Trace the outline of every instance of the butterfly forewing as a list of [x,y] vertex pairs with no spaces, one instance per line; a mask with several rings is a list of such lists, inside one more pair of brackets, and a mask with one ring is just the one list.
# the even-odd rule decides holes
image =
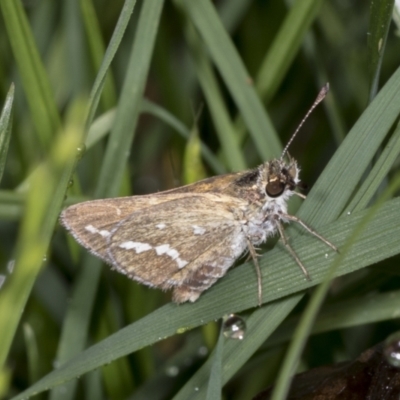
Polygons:
[[[189,300],[194,301],[205,290],[226,273],[228,269],[246,248],[246,240],[240,225],[230,207],[237,209],[242,205],[240,200],[227,196],[198,193],[189,195],[175,194],[159,196],[159,201],[154,204],[154,197],[141,196],[130,198],[131,207],[120,208],[117,199],[111,199],[109,204],[95,201],[81,204],[71,208],[63,217],[64,223],[81,243],[121,272],[138,281],[153,287],[167,289],[174,288],[174,301],[181,302]],[[76,227],[69,224],[70,217],[75,220],[77,215],[85,221]],[[96,218],[90,218],[90,214],[86,212],[86,206],[97,207]],[[103,223],[106,213],[108,224]]]
[[198,194],[172,199],[156,206],[155,210],[147,209],[145,214],[139,210],[120,222],[115,228],[109,238],[108,249],[108,257],[114,267],[135,279],[150,286],[166,289],[174,288],[174,299],[179,302],[189,300],[193,301],[206,289],[222,276],[240,254],[245,250],[246,242],[239,222],[234,219],[234,214],[226,208],[225,196],[206,196]]
[[110,264],[107,254],[107,249],[108,237],[112,230],[123,220],[133,213],[139,210],[144,210],[149,207],[157,205],[182,195],[157,196],[153,195],[151,196],[140,196],[115,198],[89,201],[73,205],[63,211],[61,215],[61,222],[71,233],[80,244],[87,248],[94,254],[100,257]]

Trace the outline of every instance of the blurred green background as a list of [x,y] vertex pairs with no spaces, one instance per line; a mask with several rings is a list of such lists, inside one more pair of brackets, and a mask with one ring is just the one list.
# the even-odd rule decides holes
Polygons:
[[[37,398],[66,399],[127,399],[212,398],[247,399],[279,378],[282,399],[292,373],[325,364],[351,359],[399,329],[400,302],[398,208],[395,196],[398,192],[400,85],[399,29],[392,20],[393,1],[353,2],[310,0],[285,1],[241,0],[108,1],[104,0],[0,0],[0,89],[2,110],[0,129],[0,398],[38,394]],[[326,81],[330,83],[329,95],[310,117],[289,150],[301,167],[301,179],[313,190],[301,212],[302,218],[328,235],[343,251],[336,264],[333,255],[321,257],[328,250],[296,229],[289,230],[291,239],[299,236],[299,253],[308,259],[313,283],[306,282],[290,258],[278,245],[262,259],[265,306],[256,308],[256,279],[252,263],[231,272],[194,305],[170,305],[170,294],[141,286],[121,276],[88,254],[58,225],[58,215],[64,206],[94,198],[146,194],[172,188],[210,176],[252,167],[278,156]],[[247,329],[243,341],[219,339],[220,317],[236,312],[246,321]],[[304,331],[294,329],[302,315],[304,324]],[[302,202],[294,200],[290,210],[295,213]],[[329,275],[342,276],[328,285]],[[322,282],[317,292],[307,289]]]

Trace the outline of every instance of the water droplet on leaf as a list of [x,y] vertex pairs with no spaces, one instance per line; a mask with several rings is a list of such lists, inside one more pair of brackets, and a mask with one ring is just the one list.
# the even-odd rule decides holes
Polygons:
[[200,357],[204,357],[207,356],[209,351],[207,347],[206,346],[203,346],[199,347],[199,348],[197,352]]
[[86,148],[85,144],[83,144],[77,148],[77,155],[78,159],[81,159],[85,153],[86,152]]
[[392,335],[391,335],[385,340],[383,352],[387,362],[391,365],[395,367],[400,368],[400,332],[397,332]]
[[244,337],[246,329],[246,325],[244,320],[240,316],[233,314],[223,317],[223,333],[226,338],[242,340]]
[[176,366],[170,366],[166,368],[166,375],[170,377],[176,377],[179,373],[179,368]]

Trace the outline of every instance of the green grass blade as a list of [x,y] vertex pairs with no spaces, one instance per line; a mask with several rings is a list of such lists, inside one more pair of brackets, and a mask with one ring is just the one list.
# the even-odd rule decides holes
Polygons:
[[[100,174],[99,183],[96,190],[96,197],[106,197],[118,194],[124,168],[129,154],[126,150],[132,142],[136,124],[140,111],[142,97],[151,59],[163,1],[147,2],[142,7],[136,34],[132,49],[124,85],[116,114],[115,123],[109,139],[107,150]],[[75,289],[65,321],[57,355],[58,364],[62,364],[81,351],[86,344],[88,328],[101,271],[101,261],[87,254],[84,259],[81,273],[76,283]],[[76,387],[76,380],[63,388],[63,399],[73,398]],[[76,323],[77,318],[83,321],[77,328]],[[57,389],[52,396],[57,396]]]
[[6,97],[6,100],[1,112],[0,121],[0,182],[1,182],[7,158],[8,151],[9,145],[12,129],[12,117],[14,94],[14,85],[12,84]]
[[208,384],[206,396],[206,400],[213,400],[221,398],[222,382],[222,361],[225,342],[225,336],[224,338],[222,327],[221,327],[218,341],[215,350],[211,356],[212,360],[212,364],[208,381]]
[[133,12],[136,0],[126,0],[121,11],[117,25],[114,31],[103,60],[92,89],[91,93],[88,113],[86,125],[88,130],[94,118],[97,107],[100,99],[107,74],[110,68],[111,63],[119,47],[124,34]]
[[28,22],[22,5],[19,0],[1,0],[0,5],[8,35],[19,70],[24,90],[28,101],[36,131],[43,150],[48,148],[53,137],[61,126],[60,119],[54,100],[46,72],[43,66]]
[[[105,51],[98,19],[94,8],[92,0],[80,0],[80,5],[84,24],[88,40],[89,48],[95,69],[97,70],[101,68],[102,59],[105,58],[105,70],[109,72],[104,80],[103,91],[100,87],[96,89],[99,93],[101,90],[101,96],[103,107],[106,110],[116,105],[116,90],[114,81],[109,69],[110,63],[115,53],[111,57],[109,54],[107,59],[104,56]],[[121,40],[124,30],[124,29],[116,29],[115,34],[120,33],[119,37]],[[125,22],[129,21],[128,15],[121,15]],[[130,5],[128,6],[133,8],[135,2],[126,2]],[[101,76],[99,71],[98,79],[102,80]]]
[[225,82],[249,130],[258,152],[260,156],[263,160],[270,159],[279,155],[281,148],[280,142],[269,118],[251,83],[251,79],[232,42],[222,24],[216,12],[214,7],[209,0],[200,0],[195,2],[184,0],[179,0],[179,4],[181,4],[192,22],[196,27],[205,43],[206,47]]
[[295,1],[289,11],[273,43],[264,58],[259,69],[255,82],[256,89],[264,101],[268,102],[271,100],[286,74],[288,69],[292,63],[302,44],[305,36],[308,32],[319,11],[322,1],[320,0],[305,0],[301,1]]
[[[247,329],[243,341],[229,341],[225,346],[223,357],[223,369],[222,373],[223,383],[224,385],[259,348],[271,334],[281,323],[284,317],[298,302],[302,295],[296,294],[287,299],[279,300],[275,301],[260,308],[253,312],[246,322]],[[210,374],[212,361],[209,357],[207,361],[185,385],[173,399],[176,400],[203,398],[207,387],[207,381]],[[197,392],[193,394],[193,387],[199,388]]]
[[[190,135],[190,129],[188,128],[180,121],[173,115],[163,108],[154,103],[149,101],[150,100],[143,99],[142,104],[142,113],[148,113],[158,118],[175,130],[185,139],[189,139]],[[203,157],[207,162],[215,174],[221,174],[227,172],[225,167],[212,152],[206,144],[201,143],[201,148]]]
[[368,176],[362,184],[346,210],[352,212],[364,209],[369,203],[388,174],[400,152],[400,124],[398,124],[396,129],[385,148],[383,150]]
[[186,145],[183,162],[183,183],[188,184],[198,181],[207,177],[206,172],[202,163],[201,156],[201,144],[198,130],[197,126],[193,126],[192,133]]
[[127,69],[127,73],[117,109],[115,123],[110,135],[110,141],[106,151],[99,179],[99,184],[96,191],[96,197],[106,197],[118,195],[119,188],[123,173],[129,154],[126,150],[132,142],[140,110],[141,102],[153,52],[155,39],[159,24],[159,21],[164,1],[159,0],[150,3],[148,2],[144,3],[141,11],[135,39]]
[[[56,356],[55,363],[56,368],[65,363],[70,359],[78,354],[85,348],[93,305],[100,278],[101,268],[101,261],[88,255],[83,258],[83,267],[77,281],[70,300],[68,304],[68,309],[64,319]],[[77,382],[75,380],[62,387],[56,387],[51,391],[50,398],[56,399],[62,395],[65,400],[74,398]],[[80,320],[78,325],[76,320]]]
[[218,5],[219,7],[219,13],[221,16],[221,20],[227,31],[231,33],[235,30],[237,26],[243,18],[251,4],[251,0],[230,0],[222,2]]
[[236,136],[236,133],[225,104],[208,56],[199,36],[189,22],[186,27],[186,37],[192,53],[199,81],[208,105],[210,113],[211,113],[226,163],[231,171],[238,171],[246,169],[246,164]]
[[[126,358],[121,358],[114,363],[101,369],[102,371],[104,387],[108,399],[126,399],[133,390],[135,386],[134,377],[130,370],[130,366]],[[110,297],[104,306],[104,310],[99,320],[97,332],[95,339],[99,341],[104,339],[118,329],[117,319],[116,317],[118,310],[114,300]]]
[[[144,98],[141,105],[141,112],[144,114],[149,114],[159,119],[177,132],[182,138],[189,139],[191,130],[173,115],[162,107]],[[89,149],[100,140],[105,137],[112,128],[115,117],[115,110],[113,109],[99,116],[92,124],[89,130],[85,145]],[[201,149],[203,157],[215,174],[220,174],[228,172],[224,166],[212,152],[206,144],[201,143]]]
[[369,69],[370,81],[370,86],[369,101],[372,101],[378,91],[379,83],[380,71],[388,34],[390,25],[392,20],[394,0],[379,0],[377,1],[371,1],[370,6],[370,18],[368,34]]
[[356,187],[385,137],[400,113],[400,67],[391,77],[385,85],[355,124],[338,150],[332,158],[311,191],[298,215],[312,225],[317,227],[322,224],[335,219],[343,212]]
[[318,313],[330,287],[332,281],[340,264],[342,259],[346,257],[351,248],[365,229],[369,222],[377,212],[383,203],[384,199],[395,192],[400,186],[400,174],[396,182],[394,182],[390,191],[386,190],[386,195],[376,204],[370,209],[354,228],[353,232],[349,235],[348,239],[342,247],[340,255],[333,262],[322,282],[312,296],[310,301],[297,326],[293,336],[293,340],[289,347],[272,394],[271,400],[282,400],[286,399],[289,392],[291,380],[295,373],[296,368],[300,361],[300,358]]
[[38,346],[37,341],[34,330],[32,328],[29,324],[24,324],[23,328],[25,344],[27,349],[29,375],[30,377],[30,383],[32,384],[38,380],[42,375],[40,365],[40,358]]
[[30,180],[30,189],[27,197],[24,217],[22,221],[15,253],[15,266],[13,274],[9,276],[0,294],[0,307],[3,311],[0,315],[0,329],[2,333],[2,340],[0,344],[0,368],[4,365],[13,338],[33,285],[42,266],[44,257],[48,248],[64,197],[65,191],[72,172],[74,156],[81,139],[82,133],[78,124],[68,127],[64,135],[60,135],[54,146],[48,162],[41,165]]
[[[376,322],[394,319],[398,318],[398,304],[400,297],[400,291],[391,291],[372,296],[363,296],[358,298],[336,302],[333,304],[329,304],[323,307],[311,331],[311,335],[340,329],[369,324]],[[285,343],[293,337],[293,333],[298,325],[300,317],[296,316],[288,319],[272,334],[267,343],[267,347],[273,347],[279,344]]]

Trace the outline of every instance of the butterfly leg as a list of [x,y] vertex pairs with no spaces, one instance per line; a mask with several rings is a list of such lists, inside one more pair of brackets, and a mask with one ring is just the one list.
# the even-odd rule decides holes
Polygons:
[[249,239],[247,237],[247,243],[249,251],[250,254],[254,262],[256,270],[258,283],[258,301],[260,307],[262,304],[262,280],[260,267],[258,262],[257,253],[255,248]]
[[287,214],[281,214],[282,217],[291,221],[297,222],[298,223],[305,229],[324,243],[338,253],[339,253],[339,251],[336,246],[335,246],[330,242],[326,239],[320,235],[314,230],[306,224],[299,218],[298,217]]
[[301,269],[305,276],[307,280],[311,281],[311,279],[307,270],[300,260],[293,248],[289,245],[288,239],[285,233],[282,225],[280,221],[276,219],[276,225],[280,235],[282,241],[285,246],[298,265]]
[[293,191],[293,195],[294,194],[303,199],[304,201],[307,197],[307,196],[299,192]]

